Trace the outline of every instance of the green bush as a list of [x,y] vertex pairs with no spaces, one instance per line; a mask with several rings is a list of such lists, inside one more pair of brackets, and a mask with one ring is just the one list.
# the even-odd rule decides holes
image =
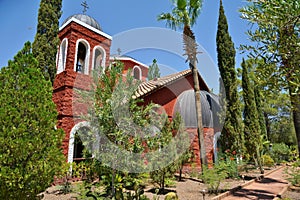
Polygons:
[[55,105],[52,99],[52,93],[53,89],[51,83],[45,80],[41,71],[37,69],[38,64],[31,52],[31,45],[28,41],[22,50],[15,56],[13,61],[9,61],[8,67],[1,68],[0,75],[0,125],[1,129],[0,136],[0,199],[33,199],[41,192],[51,185],[55,175],[62,170],[63,163],[65,163],[65,158],[62,153],[61,148],[64,135],[63,131],[55,129],[57,118],[57,113]]
[[275,162],[274,161],[271,157],[271,156],[266,154],[261,156],[263,166],[265,166],[269,167],[274,166]]
[[239,177],[238,170],[238,166],[235,160],[230,160],[225,161],[219,161],[218,165],[215,166],[219,169],[217,170],[224,172],[226,174],[226,178],[237,178]]
[[225,172],[227,174],[226,178],[238,178],[239,176],[238,169],[238,165],[236,159],[235,160],[236,154],[234,150],[234,153],[232,153],[227,151],[223,154],[220,153],[220,158],[217,163],[216,167],[217,167],[219,171]]
[[299,160],[295,162],[294,162],[292,166],[289,168],[288,168],[286,172],[289,176],[288,180],[290,181],[292,185],[296,186],[300,186],[300,160]]
[[217,194],[219,190],[220,183],[227,177],[227,173],[222,169],[221,169],[216,166],[213,168],[209,169],[206,167],[202,170],[204,170],[202,175],[200,176],[203,181],[207,186],[208,188],[208,192],[211,193],[215,193]]
[[289,147],[289,146],[283,143],[275,143],[274,145],[273,143],[272,150],[271,149],[270,154],[273,160],[277,163],[282,163],[284,161],[289,161],[290,159],[290,155],[292,154],[292,150]]

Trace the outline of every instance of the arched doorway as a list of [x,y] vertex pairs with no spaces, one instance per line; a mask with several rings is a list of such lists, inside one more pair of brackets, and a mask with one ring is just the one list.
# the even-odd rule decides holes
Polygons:
[[[83,143],[82,140],[82,136],[88,134],[91,130],[90,126],[88,122],[80,122],[73,127],[70,133],[69,145],[68,152],[68,162],[70,163],[75,162],[79,162],[88,158],[93,156],[87,152],[85,152],[85,148]],[[86,154],[86,155],[83,154],[87,153]]]

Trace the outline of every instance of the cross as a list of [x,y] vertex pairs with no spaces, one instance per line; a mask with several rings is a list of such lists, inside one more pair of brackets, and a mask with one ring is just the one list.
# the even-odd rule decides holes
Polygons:
[[117,50],[119,56],[120,56],[122,51],[121,50],[119,47]]
[[82,5],[84,9],[83,10],[83,14],[85,14],[88,8],[89,8],[87,2],[85,1],[81,3],[81,7]]

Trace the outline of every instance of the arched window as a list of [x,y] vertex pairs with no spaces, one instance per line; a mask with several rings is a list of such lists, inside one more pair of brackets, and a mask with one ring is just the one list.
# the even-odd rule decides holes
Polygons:
[[141,70],[139,66],[135,66],[133,69],[133,77],[136,79],[140,80],[141,78]]
[[75,71],[79,73],[88,74],[89,60],[89,56],[90,48],[88,42],[86,42],[86,41],[82,39],[77,41],[76,59],[75,66]]
[[103,47],[99,46],[97,46],[94,48],[93,55],[93,67],[92,69],[94,70],[101,66],[101,67],[105,67],[106,57],[106,53]]
[[65,70],[66,61],[67,53],[68,43],[68,39],[66,38],[64,39],[63,39],[60,46],[58,60],[59,58],[58,63],[57,74]]

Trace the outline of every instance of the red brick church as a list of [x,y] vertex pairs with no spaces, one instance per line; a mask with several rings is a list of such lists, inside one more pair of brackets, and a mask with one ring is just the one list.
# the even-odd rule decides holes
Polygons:
[[[136,92],[135,97],[143,99],[146,104],[152,102],[163,106],[170,120],[178,111],[183,117],[188,132],[195,135],[191,148],[192,148],[195,154],[195,162],[200,166],[199,149],[197,137],[195,103],[193,89],[193,79],[191,70],[187,70],[156,79],[156,80],[147,81],[148,66],[132,58],[124,56],[110,57],[110,49],[113,37],[103,32],[98,22],[93,18],[84,14],[76,14],[66,19],[62,24],[59,30],[59,38],[61,42],[59,48],[57,59],[57,73],[54,84],[53,93],[53,100],[57,106],[58,114],[58,123],[57,127],[63,129],[65,133],[65,137],[63,141],[63,152],[67,158],[68,163],[82,159],[82,145],[78,144],[75,137],[77,130],[87,127],[87,122],[78,119],[78,113],[74,112],[72,105],[74,94],[74,89],[87,89],[85,84],[75,84],[75,80],[80,80],[84,83],[88,83],[91,79],[91,72],[99,66],[109,66],[110,62],[116,59],[124,63],[124,75],[128,69],[132,69],[133,77],[143,81]],[[209,163],[213,162],[217,139],[219,135],[219,126],[215,110],[219,109],[218,97],[210,92],[208,87],[205,82],[199,74],[199,79],[201,91],[202,113],[207,159]]]

